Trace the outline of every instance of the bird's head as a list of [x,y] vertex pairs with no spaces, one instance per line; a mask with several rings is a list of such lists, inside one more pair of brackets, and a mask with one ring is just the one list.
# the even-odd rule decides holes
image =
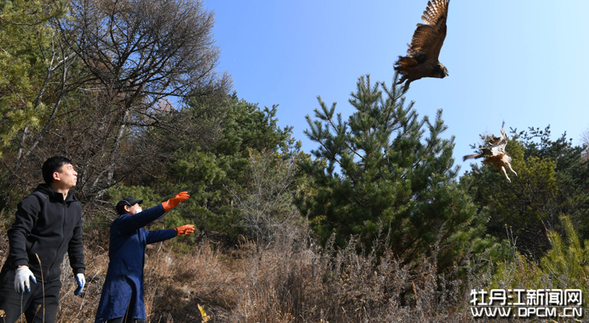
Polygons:
[[443,78],[444,78],[449,75],[447,68],[441,63],[437,63],[439,64],[434,68],[432,77]]

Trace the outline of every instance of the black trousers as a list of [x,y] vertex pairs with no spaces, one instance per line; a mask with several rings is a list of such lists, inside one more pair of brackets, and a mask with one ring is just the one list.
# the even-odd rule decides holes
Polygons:
[[0,315],[0,322],[15,323],[24,311],[27,323],[55,323],[59,300],[59,295],[62,283],[58,280],[42,284],[40,277],[37,277],[37,284],[31,283],[31,292],[25,295],[21,295],[16,292],[14,288],[14,283],[15,271],[4,266],[0,274]]

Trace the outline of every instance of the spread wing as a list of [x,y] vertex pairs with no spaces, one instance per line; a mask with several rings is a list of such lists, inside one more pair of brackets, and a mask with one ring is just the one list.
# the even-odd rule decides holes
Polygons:
[[494,137],[492,141],[489,144],[489,149],[490,149],[493,156],[497,156],[506,153],[505,148],[507,144],[508,140],[507,136],[504,129],[504,125],[503,124],[501,132],[501,136],[498,138]]
[[478,146],[479,153],[470,155],[463,156],[463,160],[474,158],[479,158],[483,157],[487,158],[505,155],[506,153],[505,149],[508,142],[508,138],[505,132],[504,127],[504,123],[503,123],[501,132],[501,136],[499,137],[492,136],[488,141],[485,146]]
[[408,52],[409,56],[415,57],[419,61],[427,61],[437,65],[438,57],[446,35],[446,23],[448,11],[449,0],[430,0],[427,7],[422,16],[423,24],[417,24],[417,28],[414,33]]

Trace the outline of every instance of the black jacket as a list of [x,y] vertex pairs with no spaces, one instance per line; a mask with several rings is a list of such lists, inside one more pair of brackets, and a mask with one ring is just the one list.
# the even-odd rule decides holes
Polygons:
[[[42,277],[45,282],[59,280],[61,272],[60,268],[64,257],[67,250],[74,274],[85,272],[84,257],[84,249],[82,239],[82,207],[70,190],[64,202],[62,194],[54,191],[49,185],[42,184],[37,187],[33,193],[25,197],[18,205],[15,221],[8,232],[10,251],[5,266],[9,266],[15,270],[19,265],[27,265],[35,275],[39,283]],[[36,255],[41,259],[40,264]],[[41,277],[41,267],[43,273]]]

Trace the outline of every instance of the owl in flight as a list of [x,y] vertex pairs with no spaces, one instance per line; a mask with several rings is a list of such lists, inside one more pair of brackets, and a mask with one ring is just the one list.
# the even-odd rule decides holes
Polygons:
[[411,82],[424,77],[428,77],[443,78],[449,75],[448,71],[445,66],[438,61],[439,54],[446,35],[446,21],[448,13],[449,0],[430,0],[428,5],[422,16],[423,24],[419,23],[413,35],[411,43],[407,52],[407,56],[400,56],[394,67],[402,76],[397,85],[406,81],[403,92],[407,91]]
[[509,182],[511,181],[506,172],[506,167],[517,176],[517,174],[511,166],[511,157],[506,154],[505,148],[507,144],[508,140],[507,136],[504,130],[504,124],[503,124],[500,137],[493,136],[488,140],[487,145],[483,147],[479,147],[480,153],[476,154],[467,155],[463,157],[463,161],[468,159],[475,158],[484,158],[483,164],[492,164],[502,172]]

